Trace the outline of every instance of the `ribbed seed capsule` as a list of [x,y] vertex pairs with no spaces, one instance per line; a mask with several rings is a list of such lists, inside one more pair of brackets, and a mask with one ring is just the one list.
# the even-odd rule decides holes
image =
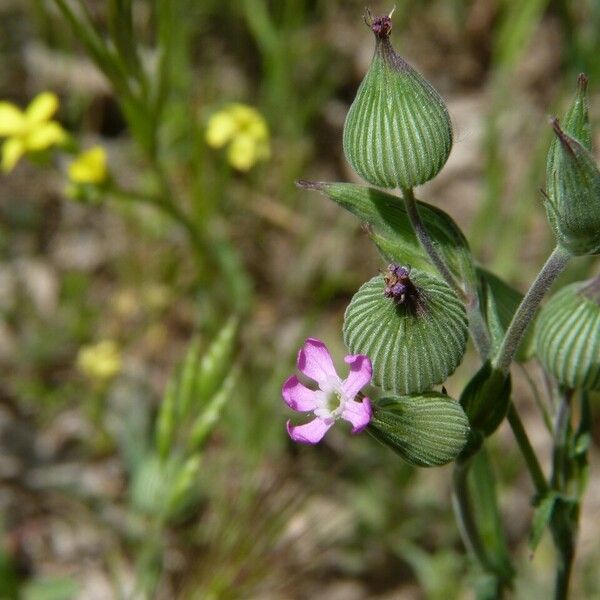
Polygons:
[[574,255],[592,255],[600,253],[600,172],[593,156],[580,142],[566,133],[555,118],[552,124],[559,143],[559,150],[555,156],[548,186],[550,192],[545,203],[548,219],[556,234],[559,243]]
[[558,380],[560,384],[571,389],[600,390],[600,279],[589,282],[575,283],[565,287],[552,298],[541,311],[536,321],[535,334],[536,353],[545,369]]
[[345,122],[343,142],[345,155],[352,168],[365,180],[379,187],[394,188],[410,188],[424,183],[433,178],[443,167],[449,156],[453,139],[451,122],[446,106],[438,93],[426,80],[395,52],[390,41],[391,17],[376,17],[370,24],[376,39],[375,53],[370,68],[360,86]]
[[[590,151],[592,150],[592,134],[588,111],[587,89],[588,79],[586,75],[582,73],[578,78],[578,88],[577,93],[570,107],[561,122],[563,131],[578,141],[585,148]],[[550,198],[555,198],[556,194],[556,189],[554,183],[554,176],[557,162],[561,151],[559,138],[555,137],[551,143],[547,158],[547,193]]]
[[376,276],[362,286],[352,299],[345,313],[343,330],[344,340],[351,353],[369,355],[373,366],[373,383],[390,392],[404,394],[423,392],[444,381],[459,365],[465,352],[468,330],[467,318],[465,308],[451,288],[443,281],[424,272],[392,264],[384,276]]
[[426,392],[409,396],[395,396],[380,399],[374,406],[374,415],[367,429],[371,435],[390,448],[411,464],[426,467],[442,465],[454,460],[465,446],[469,432],[469,421],[460,404],[444,394],[436,392]]

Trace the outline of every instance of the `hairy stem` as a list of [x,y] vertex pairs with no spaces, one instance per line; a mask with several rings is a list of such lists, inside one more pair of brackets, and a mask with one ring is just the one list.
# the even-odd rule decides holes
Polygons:
[[558,244],[549,257],[518,307],[506,332],[499,350],[493,361],[495,368],[507,374],[515,354],[523,338],[524,333],[532,320],[543,298],[550,288],[552,284],[562,272],[568,263],[571,255]]
[[484,361],[489,355],[491,347],[488,329],[480,310],[478,297],[476,293],[466,293],[452,273],[443,256],[439,253],[420,216],[413,190],[409,188],[403,188],[402,193],[408,217],[417,238],[422,247],[442,277],[464,303],[468,314],[470,332],[479,353]]
[[464,302],[466,299],[464,291],[451,272],[445,260],[438,251],[423,222],[420,216],[412,188],[403,188],[402,193],[408,217],[417,238],[433,264],[447,283]]

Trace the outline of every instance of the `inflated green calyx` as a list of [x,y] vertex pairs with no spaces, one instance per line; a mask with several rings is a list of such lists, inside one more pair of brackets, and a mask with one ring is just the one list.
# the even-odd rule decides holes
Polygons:
[[370,68],[362,82],[346,119],[343,139],[345,155],[352,168],[365,180],[379,187],[394,188],[411,188],[429,181],[441,170],[449,156],[453,139],[451,122],[446,106],[437,91],[395,51],[390,42],[391,17],[376,17],[367,21],[376,36],[375,52]]
[[600,253],[600,172],[592,154],[576,139],[565,132],[561,127],[557,119],[553,119],[552,124],[559,143],[559,149],[553,160],[553,164],[549,177],[547,200],[545,204],[549,221],[553,228],[560,244],[574,255],[591,255]]
[[469,422],[460,404],[446,395],[435,392],[427,392],[410,396],[393,396],[380,399],[374,407],[373,417],[367,429],[370,434],[411,464],[424,467],[443,465],[454,460],[465,446],[469,432]]
[[587,282],[570,284],[558,292],[546,305],[539,314],[535,328],[535,337],[536,353],[544,368],[557,379],[560,384],[571,389],[600,390],[600,279]]
[[373,366],[373,383],[387,391],[399,394],[423,392],[444,381],[459,365],[465,352],[468,330],[466,311],[460,300],[445,282],[424,272],[392,264],[384,275],[378,275],[363,285],[354,296],[346,310],[343,330],[344,340],[351,353],[369,355]]

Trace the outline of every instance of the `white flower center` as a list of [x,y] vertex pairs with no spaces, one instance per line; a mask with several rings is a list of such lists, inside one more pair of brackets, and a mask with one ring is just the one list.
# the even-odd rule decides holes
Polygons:
[[340,417],[344,407],[345,400],[342,392],[341,385],[338,384],[327,390],[321,390],[321,399],[320,406],[313,413],[318,417],[324,419],[337,419]]

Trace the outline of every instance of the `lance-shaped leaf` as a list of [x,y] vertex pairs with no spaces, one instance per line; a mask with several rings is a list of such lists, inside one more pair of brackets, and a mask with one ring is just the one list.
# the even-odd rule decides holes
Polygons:
[[374,277],[360,288],[351,301],[345,313],[343,331],[345,344],[353,354],[364,354],[370,357],[373,367],[373,383],[388,391],[403,394],[424,391],[444,381],[459,365],[465,352],[468,329],[465,307],[446,283],[414,268],[409,275],[415,289],[416,298],[414,302],[399,303],[394,299],[386,296],[386,283],[381,275]]
[[[373,188],[347,183],[298,181],[299,188],[317,190],[353,214],[368,225],[369,234],[386,260],[409,264],[432,273],[437,273],[415,235],[402,200],[395,196]],[[476,279],[473,258],[466,239],[460,228],[450,216],[442,210],[424,202],[417,201],[418,211],[437,249],[447,262],[453,274],[470,289],[475,289]]]
[[[501,344],[505,332],[523,298],[522,294],[497,276],[483,268],[477,266],[477,274],[479,275],[481,304],[491,336],[492,346],[492,354],[497,352]],[[533,326],[530,325],[516,355],[516,361],[523,362],[530,359],[534,355],[533,332]]]
[[563,385],[571,389],[600,390],[600,281],[596,279],[589,282],[571,284],[559,291],[541,310],[536,323],[535,334],[536,353],[545,369]]
[[474,515],[480,534],[496,573],[501,574],[506,581],[511,581],[514,576],[514,569],[512,565],[505,535],[498,501],[496,481],[493,465],[484,446],[473,456],[468,475],[468,484],[471,496]]
[[486,436],[491,435],[498,427],[506,415],[510,403],[511,383],[510,377],[499,371],[492,368],[490,361],[487,361],[473,377],[469,382],[461,395],[460,402],[469,418],[472,427]]
[[435,392],[427,392],[409,396],[393,396],[380,399],[374,409],[374,414],[367,430],[371,435],[398,454],[405,460],[414,465],[426,467],[442,465],[452,461],[459,455],[466,442],[469,430],[469,424],[466,416],[459,403],[445,395]]
[[532,554],[535,552],[545,530],[551,521],[555,505],[560,496],[556,491],[551,491],[544,496],[537,502],[532,522],[529,540],[529,544]]

